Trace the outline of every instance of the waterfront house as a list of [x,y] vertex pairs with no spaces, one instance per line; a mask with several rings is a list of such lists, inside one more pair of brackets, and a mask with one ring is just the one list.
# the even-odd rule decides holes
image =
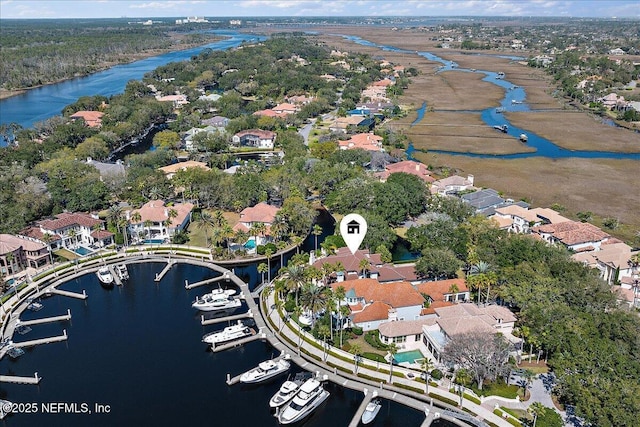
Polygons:
[[154,243],[159,243],[170,238],[179,231],[184,230],[191,220],[191,216],[194,205],[190,203],[178,203],[171,206],[166,206],[164,200],[153,200],[144,204],[141,208],[127,212],[127,219],[129,223],[128,229],[130,234],[139,242]]
[[516,318],[506,307],[494,305],[479,307],[471,303],[465,303],[435,309],[435,317],[433,323],[427,323],[422,327],[423,341],[427,351],[431,353],[436,360],[440,363],[443,349],[452,338],[459,334],[475,332],[480,333],[500,333],[510,342],[516,346],[520,346],[521,340],[512,334]]
[[338,132],[347,133],[351,131],[360,127],[365,127],[370,130],[371,130],[375,121],[367,117],[359,115],[352,115],[354,116],[341,117],[337,117],[329,127],[330,131],[334,132]]
[[[506,229],[510,232],[517,233],[529,233],[531,227],[541,225],[543,221],[534,211],[517,204],[512,204],[512,205],[496,208],[493,216],[490,217],[498,222],[501,227]],[[507,227],[503,227],[504,223],[509,225]]]
[[126,168],[124,164],[120,159],[113,163],[100,162],[88,157],[86,163],[96,168],[99,172],[101,181],[124,177],[126,174]]
[[210,118],[202,120],[201,124],[206,126],[210,126],[221,132],[224,131],[229,122],[229,119],[223,116],[215,116]]
[[366,331],[378,329],[380,324],[393,321],[414,320],[420,317],[425,298],[408,282],[379,283],[376,279],[364,278],[342,282],[336,282],[331,285],[334,291],[340,286],[344,287],[346,292],[345,301],[351,311],[350,318],[352,323]]
[[95,215],[84,213],[72,213],[65,212],[58,214],[54,218],[41,220],[19,232],[20,236],[35,239],[48,245],[53,250],[63,248],[71,250],[75,250],[82,246],[94,248],[107,246],[114,243],[113,234],[105,229],[105,221],[100,219]]
[[49,263],[50,258],[48,246],[42,242],[36,239],[23,236],[16,236],[8,234],[0,234],[0,273],[3,275],[14,275],[30,267],[37,269]]
[[254,147],[262,149],[273,149],[276,137],[276,133],[271,131],[256,129],[251,129],[249,130],[244,130],[237,133],[233,136],[232,140],[235,145]]
[[160,102],[172,102],[175,109],[180,108],[184,105],[189,104],[189,102],[186,95],[180,94],[174,94],[172,95],[167,95],[163,96],[159,95],[156,95],[156,99]]
[[416,290],[422,294],[427,296],[427,301],[430,305],[430,307],[435,303],[450,303],[445,305],[450,305],[454,303],[467,302],[470,300],[470,292],[466,284],[466,280],[462,278],[455,278],[446,280],[428,281],[415,285]]
[[418,177],[426,183],[431,183],[435,181],[430,172],[424,164],[416,161],[406,160],[408,161],[403,161],[386,165],[385,170],[375,175],[384,183],[392,173],[405,173],[414,175]]
[[571,256],[574,261],[580,262],[589,267],[598,269],[600,272],[600,277],[610,285],[616,284],[624,279],[633,277],[633,269],[630,261],[634,254],[639,252],[634,252],[630,246],[615,239],[610,240],[600,246],[600,250],[579,252]]
[[430,188],[431,194],[448,195],[474,188],[474,176],[469,174],[466,178],[457,175],[453,175],[433,182]]
[[571,250],[576,252],[600,250],[602,244],[611,239],[611,236],[592,224],[573,221],[566,221],[553,224],[547,224],[535,227],[532,230],[543,240],[551,244],[561,244]]
[[233,228],[234,231],[241,230],[245,232],[250,233],[254,225],[262,224],[266,227],[264,232],[254,236],[256,240],[256,245],[264,244],[270,239],[270,229],[275,220],[277,212],[281,209],[263,202],[260,202],[254,206],[245,208],[240,213],[240,218],[237,223]]

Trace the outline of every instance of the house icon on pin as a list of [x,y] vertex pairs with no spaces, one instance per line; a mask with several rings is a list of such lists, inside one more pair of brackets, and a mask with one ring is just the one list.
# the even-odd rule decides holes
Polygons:
[[348,223],[347,224],[347,233],[350,234],[359,234],[360,232],[360,225],[357,221],[353,220]]

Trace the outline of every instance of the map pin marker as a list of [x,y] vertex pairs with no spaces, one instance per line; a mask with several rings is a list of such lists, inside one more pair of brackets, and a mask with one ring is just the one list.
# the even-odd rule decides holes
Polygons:
[[365,219],[360,214],[347,214],[341,221],[340,226],[340,232],[347,246],[353,255],[358,250],[367,232],[367,224]]

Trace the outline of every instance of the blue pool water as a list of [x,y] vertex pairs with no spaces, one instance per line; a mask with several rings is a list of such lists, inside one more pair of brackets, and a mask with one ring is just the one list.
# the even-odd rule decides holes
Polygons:
[[411,351],[403,352],[395,354],[394,356],[394,360],[398,363],[406,362],[413,363],[414,363],[415,360],[424,358],[424,355],[418,350],[413,350]]
[[92,253],[92,251],[84,247],[80,246],[78,248],[74,249],[74,252],[82,256],[85,256],[91,253]]
[[144,242],[146,244],[160,244],[164,243],[164,239],[145,239]]
[[253,239],[249,239],[243,246],[247,249],[254,249],[256,246],[255,240]]

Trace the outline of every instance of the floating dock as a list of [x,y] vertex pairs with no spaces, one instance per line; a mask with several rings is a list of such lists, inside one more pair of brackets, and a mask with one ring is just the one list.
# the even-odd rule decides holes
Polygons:
[[47,288],[45,292],[45,293],[49,293],[54,294],[65,296],[78,299],[83,299],[81,300],[87,299],[88,295],[87,295],[85,290],[81,293],[82,294],[69,291],[62,290],[55,288]]
[[154,280],[156,282],[160,282],[162,279],[175,263],[175,261],[174,260],[170,260],[161,272],[156,274]]
[[229,322],[246,318],[253,318],[253,314],[251,310],[250,310],[245,313],[236,315],[222,317],[220,318],[205,319],[203,314],[201,317],[201,324],[204,326],[220,323]]
[[371,401],[377,394],[375,391],[369,394],[367,389],[364,390],[365,395],[363,400],[361,404],[356,412],[349,425],[349,427],[356,427],[360,424],[361,418],[367,406]]
[[28,347],[37,345],[63,341],[67,341],[68,337],[65,329],[62,335],[51,337],[33,340],[20,342],[13,342],[12,345],[17,348]]
[[63,321],[67,321],[71,319],[71,314],[69,308],[66,313],[68,314],[57,316],[38,319],[28,320],[24,321],[20,320],[17,321],[17,325],[24,326],[28,326],[54,322]]
[[28,384],[35,385],[39,384],[41,379],[36,372],[34,377],[11,376],[7,375],[0,375],[0,382],[20,384]]
[[226,272],[220,276],[214,278],[208,279],[191,284],[190,284],[185,279],[185,289],[191,289],[208,284],[218,282],[224,280],[230,280],[230,272]]
[[117,286],[121,286],[123,285],[122,281],[119,276],[116,272],[114,266],[115,265],[110,265],[109,264],[108,269],[113,278],[115,283]]

